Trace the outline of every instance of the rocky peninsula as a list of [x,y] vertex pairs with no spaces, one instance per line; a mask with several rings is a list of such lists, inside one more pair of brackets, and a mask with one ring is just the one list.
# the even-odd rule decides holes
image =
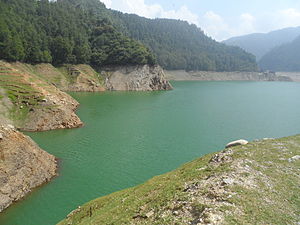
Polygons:
[[47,182],[56,175],[57,165],[55,157],[42,150],[28,137],[19,132],[11,125],[2,125],[0,128],[0,212],[13,203],[23,198],[27,194],[35,188]]

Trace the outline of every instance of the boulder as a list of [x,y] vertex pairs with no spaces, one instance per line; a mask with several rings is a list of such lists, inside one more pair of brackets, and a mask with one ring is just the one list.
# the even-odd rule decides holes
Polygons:
[[300,160],[300,155],[296,155],[288,159],[289,162],[293,162],[294,161]]
[[248,141],[246,140],[241,139],[239,140],[238,140],[231,142],[226,145],[226,149],[227,148],[240,145],[244,145],[248,144]]

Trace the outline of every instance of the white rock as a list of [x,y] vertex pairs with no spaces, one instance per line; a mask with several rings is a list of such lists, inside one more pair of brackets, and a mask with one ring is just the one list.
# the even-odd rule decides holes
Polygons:
[[0,134],[0,140],[4,139],[3,138],[3,136],[1,132]]
[[294,162],[292,161],[300,160],[300,155],[296,155],[288,159],[289,162]]
[[15,129],[15,127],[13,125],[9,124],[6,126],[10,129]]
[[223,178],[223,183],[228,184],[226,185],[230,185],[234,183],[234,179],[230,178],[225,178],[224,180]]
[[151,211],[147,213],[146,214],[147,219],[148,218],[154,215],[154,213],[155,212]]
[[239,139],[241,140],[238,140],[231,142],[226,145],[226,149],[227,148],[240,145],[245,145],[249,143],[247,140]]

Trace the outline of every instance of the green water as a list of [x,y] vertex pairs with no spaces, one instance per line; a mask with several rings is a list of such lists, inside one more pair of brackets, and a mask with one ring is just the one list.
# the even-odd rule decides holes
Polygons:
[[77,113],[85,123],[85,127],[79,129],[54,131],[41,133],[31,133],[30,136],[44,149],[60,158],[60,175],[48,184],[36,190],[22,201],[0,214],[0,225],[53,225],[62,219],[72,210],[78,206],[92,199],[119,190],[139,184],[156,175],[161,174],[176,168],[180,165],[204,154],[222,149],[227,142],[241,138],[252,140],[257,138],[286,136],[300,133],[300,83],[282,83],[272,82],[268,83],[250,82],[173,82],[175,90],[164,92],[123,92],[101,93],[77,93],[72,95],[82,104]]

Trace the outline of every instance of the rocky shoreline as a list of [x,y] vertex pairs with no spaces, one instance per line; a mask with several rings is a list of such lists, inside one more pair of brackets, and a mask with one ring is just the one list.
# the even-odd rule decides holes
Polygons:
[[191,71],[189,72],[181,70],[166,70],[166,77],[168,80],[181,81],[218,81],[291,81],[300,81],[300,76],[296,79],[296,75],[292,76],[290,73],[286,73],[280,72],[281,73],[265,72],[226,72],[204,71]]
[[55,157],[44,151],[37,146],[30,137],[24,135],[18,131],[11,125],[7,125],[5,126],[0,126],[0,200],[0,212],[5,209],[13,203],[21,199],[35,188],[49,181],[55,176],[57,175],[57,162]]

